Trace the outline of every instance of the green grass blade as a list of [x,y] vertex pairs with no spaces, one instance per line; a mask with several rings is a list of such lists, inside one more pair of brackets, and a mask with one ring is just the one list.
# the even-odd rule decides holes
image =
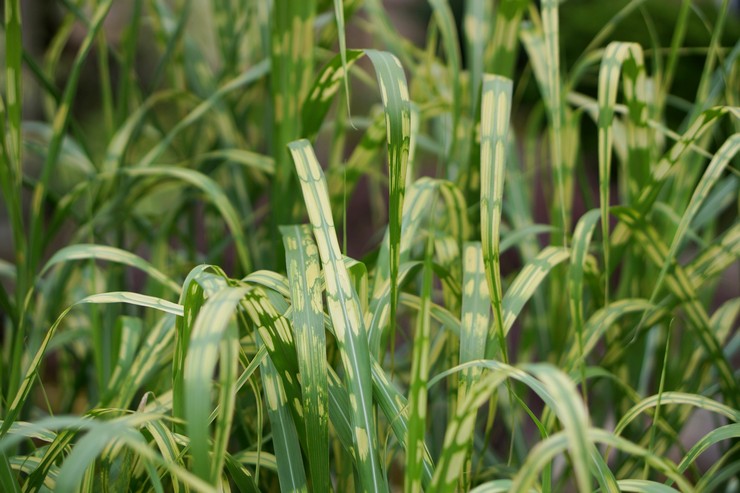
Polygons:
[[[302,136],[301,125],[301,105],[306,98],[313,78],[314,66],[314,21],[317,7],[316,0],[309,0],[297,2],[292,0],[276,0],[272,5],[270,54],[272,63],[271,84],[272,107],[274,112],[274,120],[272,138],[272,152],[276,165],[276,173],[271,186],[271,211],[273,226],[273,234],[277,236],[277,226],[293,223],[292,217],[296,203],[298,186],[286,145]],[[280,258],[278,264],[283,263]]]
[[740,223],[735,223],[721,237],[710,245],[689,264],[687,268],[687,273],[692,285],[700,285],[703,280],[710,279],[723,272],[740,256]]
[[375,432],[372,413],[372,395],[370,371],[370,357],[366,332],[358,299],[351,286],[348,271],[343,263],[329,206],[325,180],[321,168],[309,142],[304,140],[289,144],[300,180],[307,209],[316,239],[325,277],[329,312],[332,320],[349,386],[356,402],[352,409],[353,440],[357,455],[357,463],[361,485],[369,491],[387,491],[388,487],[378,460]]
[[317,74],[316,79],[305,100],[302,107],[302,135],[312,141],[318,133],[333,101],[333,97],[339,89],[341,80],[348,84],[349,69],[365,54],[363,50],[348,50],[343,54],[338,55],[331,59],[321,71]]
[[5,40],[6,104],[7,120],[9,136],[7,142],[9,154],[12,161],[8,164],[12,169],[11,176],[15,177],[14,183],[19,186],[22,175],[21,146],[21,122],[23,97],[22,70],[22,57],[23,47],[21,31],[22,22],[21,15],[21,0],[10,0],[5,3],[5,22],[4,26]]
[[578,395],[575,385],[566,375],[550,366],[542,364],[524,366],[541,380],[551,395],[555,406],[553,410],[561,422],[568,440],[570,452],[575,472],[575,476],[579,491],[588,491],[592,490],[589,470],[591,461],[590,455],[593,448],[586,433],[590,424],[590,420],[584,404]]
[[[551,163],[555,177],[554,209],[550,217],[558,217],[560,230],[566,233],[569,229],[569,219],[566,214],[566,198],[563,144],[563,129],[565,122],[565,106],[562,94],[562,78],[560,69],[559,14],[559,2],[555,0],[544,0],[541,5],[541,25],[525,25],[520,34],[523,43],[531,62],[534,74],[544,101],[550,126],[549,128]],[[564,235],[563,240],[568,237]]]
[[176,335],[172,366],[173,417],[185,420],[185,393],[184,370],[191,338],[192,330],[197,316],[205,302],[206,292],[198,281],[198,276],[206,271],[207,266],[199,266],[192,270],[184,284],[179,302],[183,307],[183,317],[179,317],[176,322]]
[[20,489],[15,475],[12,470],[11,465],[6,454],[3,451],[0,455],[0,486],[6,491],[10,493],[20,493]]
[[111,292],[89,296],[77,302],[62,312],[46,333],[38,349],[28,365],[25,375],[13,400],[6,410],[3,423],[0,427],[0,438],[5,436],[9,428],[16,419],[21,409],[25,404],[36,376],[43,357],[49,344],[57,329],[68,313],[76,306],[82,304],[94,304],[123,303],[151,308],[170,314],[182,316],[183,312],[182,306],[162,299],[130,292]]
[[[481,243],[467,243],[463,250],[463,286],[460,333],[460,342],[459,361],[461,365],[471,361],[483,359],[485,355],[490,319],[490,297],[481,247]],[[473,367],[464,370],[458,390],[457,402],[460,406],[465,400],[465,396],[476,380],[480,378],[480,372],[478,368]],[[468,469],[463,477],[463,484],[470,485],[470,473]],[[467,453],[469,453],[471,441]]]
[[329,471],[329,456],[328,405],[328,389],[326,353],[326,340],[323,324],[324,320],[322,296],[321,275],[318,251],[309,226],[291,226],[281,228],[286,255],[286,263],[291,289],[291,297],[293,312],[292,322],[299,368],[301,377],[301,388],[303,399],[303,416],[310,434],[306,437],[308,462],[313,488],[317,491],[329,491],[331,487]]
[[345,24],[343,0],[334,0],[334,9],[337,27],[338,40],[343,71],[343,78],[348,114],[350,113],[350,104],[349,81],[347,61],[347,50],[346,41]]
[[512,78],[517,52],[518,31],[524,11],[529,4],[529,0],[502,0],[497,6],[493,31],[493,37],[486,51],[486,70],[492,73],[506,77]]
[[[263,386],[268,399],[268,414],[274,436],[273,440],[278,458],[278,473],[283,491],[302,490],[306,488],[306,477],[302,461],[295,460],[301,456],[301,440],[303,440],[303,448],[307,449],[306,440],[308,436],[303,418],[304,414],[301,392],[296,376],[299,370],[294,339],[289,321],[281,314],[289,307],[282,296],[276,296],[260,287],[254,287],[241,303],[257,330],[255,334],[261,347],[266,347],[269,357],[264,359],[260,366],[263,377]],[[334,422],[332,410],[333,401],[342,400],[341,390],[329,386],[329,408],[330,418]],[[344,422],[334,424],[339,429]]]
[[477,112],[485,62],[484,53],[490,37],[490,23],[492,19],[492,5],[484,0],[472,0],[465,3],[465,11],[463,15],[463,29],[465,40],[465,54],[469,69],[470,76],[471,106],[471,112]]
[[255,483],[255,480],[251,472],[244,466],[239,463],[229,454],[226,455],[226,466],[228,469],[231,477],[240,493],[259,493],[259,489]]
[[256,64],[240,75],[222,86],[206,99],[200,103],[182,119],[177,122],[172,128],[136,165],[140,167],[147,167],[152,165],[168,148],[176,137],[186,128],[194,124],[200,120],[211,110],[221,102],[224,96],[234,91],[242,89],[246,86],[255,82],[263,77],[270,72],[271,65],[269,60],[264,60]]
[[289,405],[278,373],[270,359],[265,359],[261,367],[263,385],[267,399],[268,415],[272,426],[273,440],[276,455],[278,474],[280,482],[281,492],[307,492],[307,486],[298,433],[290,412]]
[[442,455],[436,468],[429,491],[431,493],[451,493],[455,488],[462,474],[468,452],[468,445],[472,439],[474,428],[475,418],[479,407],[490,398],[491,393],[505,380],[506,376],[503,372],[494,372],[479,379],[466,395],[465,401],[458,406],[455,414],[448,425],[445,435],[445,443]]
[[53,125],[54,134],[45,158],[40,178],[34,190],[32,202],[32,222],[30,230],[29,249],[29,270],[33,270],[38,263],[42,255],[41,246],[43,239],[41,222],[43,217],[42,210],[52,176],[52,172],[56,165],[65,135],[70,116],[71,108],[76,92],[83,65],[92,48],[94,42],[112,5],[112,0],[107,0],[98,4],[90,20],[88,30],[76,56],[63,96],[62,101],[57,110]]
[[[0,185],[6,210],[12,227],[13,251],[17,265],[18,275],[15,285],[18,300],[23,298],[30,282],[23,265],[27,256],[27,243],[21,194],[23,176],[22,137],[21,123],[23,98],[22,67],[23,42],[21,28],[21,0],[10,0],[4,3],[5,65],[5,101],[0,97],[0,148],[2,164],[0,164]],[[4,397],[9,400],[14,392],[15,383],[11,382]],[[16,321],[15,325],[23,325],[16,320],[20,318],[10,306],[8,312]],[[0,466],[4,472],[7,461],[3,455]],[[0,365],[0,375],[4,371]],[[3,394],[6,389],[2,388]]]
[[105,153],[105,157],[101,166],[102,172],[113,172],[123,167],[125,153],[132,140],[134,133],[145,123],[145,118],[153,108],[158,104],[173,98],[177,94],[173,91],[164,91],[153,94],[145,101],[133,112],[128,117],[121,125],[111,138]]
[[432,293],[433,272],[431,267],[432,241],[431,235],[428,243],[423,274],[421,292],[421,304],[417,319],[412,352],[408,409],[409,409],[408,428],[406,440],[406,468],[404,476],[404,492],[409,493],[422,492],[422,470],[424,461],[428,403],[427,386],[429,371],[429,355],[431,331],[430,308]]
[[[712,329],[708,315],[698,298],[684,268],[675,262],[671,263],[669,275],[666,280],[667,285],[671,292],[683,303],[682,307],[701,344],[712,362],[719,372],[720,382],[723,394],[735,406],[740,402],[740,390],[730,365],[722,350]],[[668,254],[668,249],[661,240],[654,228],[644,223],[634,210],[626,208],[615,208],[613,211],[620,221],[632,230],[638,240],[637,244],[642,248],[647,257],[655,266],[662,267]]]
[[142,332],[142,322],[139,318],[123,316],[117,322],[116,333],[120,333],[120,339],[118,357],[112,370],[110,380],[107,384],[108,389],[101,400],[104,404],[114,399],[115,394],[121,394],[121,388],[125,381],[125,377],[132,366],[136,357]]
[[[481,118],[481,232],[483,259],[494,318],[494,333],[498,340],[498,347],[501,352],[504,363],[508,361],[505,340],[504,324],[502,303],[504,295],[501,280],[500,253],[500,231],[503,195],[508,143],[508,136],[511,107],[512,80],[501,77],[485,75],[483,84]],[[490,354],[491,348],[486,348],[486,354]]]
[[[735,110],[721,107],[705,110],[678,139],[676,143],[665,153],[656,165],[652,167],[649,181],[635,201],[633,207],[639,214],[645,214],[651,209],[658,197],[660,190],[676,165],[690,148],[698,142],[706,132],[715,127],[724,115],[733,115],[736,119],[739,115]],[[613,271],[617,261],[621,259],[631,234],[630,228],[625,224],[620,223],[615,228],[610,239],[610,254],[611,260],[608,266],[609,272]]]
[[134,177],[154,177],[176,179],[184,182],[199,189],[205,193],[224,219],[233,237],[237,255],[243,271],[248,272],[252,271],[252,263],[241,221],[237,212],[225,193],[215,181],[202,173],[190,169],[160,166],[151,166],[146,168],[128,168],[125,173]]
[[181,287],[168,276],[137,255],[118,248],[108,246],[87,244],[81,244],[65,247],[57,251],[47,262],[41,272],[42,275],[54,266],[63,263],[75,260],[84,260],[88,259],[101,260],[118,263],[136,268],[144,272],[175,293],[179,293]]
[[[599,89],[598,94],[599,108],[598,127],[599,149],[599,191],[600,195],[602,232],[603,238],[609,238],[609,221],[611,166],[612,161],[614,108],[616,101],[620,74],[622,70],[624,91],[630,111],[631,121],[637,120],[635,127],[631,127],[631,134],[639,133],[639,137],[633,136],[629,163],[631,171],[640,173],[640,178],[630,175],[631,184],[630,188],[636,194],[647,179],[647,168],[648,146],[646,129],[647,115],[646,93],[643,56],[641,47],[634,43],[625,43],[615,42],[606,47],[599,74]],[[609,266],[609,242],[605,240],[603,250],[605,265]],[[610,279],[608,269],[605,274],[605,298],[608,303]],[[633,141],[640,141],[639,145]]]
[[627,492],[648,493],[675,493],[676,490],[661,483],[654,482],[654,481],[630,479],[618,480],[618,485],[621,491]]
[[582,346],[578,345],[572,346],[566,357],[564,367],[567,369],[575,368],[579,363],[585,360],[611,326],[613,326],[620,317],[637,312],[642,312],[653,306],[643,299],[622,299],[611,303],[595,312],[584,324],[582,330]]
[[220,402],[222,408],[228,412],[232,410],[234,396],[232,390],[235,378],[236,363],[234,349],[236,341],[235,329],[231,322],[236,308],[248,290],[244,288],[227,288],[210,297],[200,310],[194,323],[183,373],[185,401],[185,415],[187,419],[187,429],[190,439],[194,473],[203,480],[215,485],[223,467],[225,447],[219,446],[230,426],[231,414],[222,414],[216,422],[213,450],[209,445],[209,420],[212,404],[211,398],[212,376],[221,352],[220,370],[221,390],[220,399],[228,399]]
[[[731,136],[719,149],[707,168],[699,183],[695,188],[689,204],[682,216],[659,274],[650,299],[652,303],[659,293],[668,271],[671,267],[682,244],[688,228],[712,189],[721,176],[724,170],[730,163],[740,149],[740,132]],[[640,323],[641,326],[648,315],[647,312]]]
[[[407,447],[408,425],[409,408],[407,400],[395,385],[388,379],[388,375],[376,361],[373,361],[372,367],[373,389],[374,394],[379,406],[389,421],[394,434],[396,438],[403,446]],[[423,465],[421,481],[424,488],[428,486],[431,481],[433,470],[432,460],[429,452],[425,445],[423,456]]]
[[[567,249],[559,247],[546,247],[530,262],[521,270],[507,290],[502,301],[503,323],[503,332],[505,337],[524,306],[534,293],[537,288],[553,267],[568,259],[570,254]],[[497,347],[492,341],[494,334],[489,334],[489,342],[486,347],[486,359],[492,359]]]
[[[3,200],[12,228],[13,248],[18,270],[18,277],[16,283],[16,293],[19,300],[24,296],[28,282],[23,264],[26,258],[27,245],[20,194],[22,185],[23,173],[21,124],[23,99],[22,66],[23,41],[21,30],[21,0],[10,0],[4,3],[5,65],[5,101],[0,97],[0,134],[3,138],[0,147],[2,163],[0,167],[0,185],[3,196]],[[15,385],[11,382],[6,398],[11,399]],[[3,455],[1,466],[4,472],[8,461]],[[11,310],[7,310],[15,319],[20,318]]]
[[[400,264],[408,260],[410,250],[415,242],[419,239],[418,231],[422,225],[422,219],[426,217],[438,186],[436,181],[428,178],[421,178],[409,185],[408,196],[404,202],[401,226]],[[389,245],[386,234],[379,249],[373,289],[373,302],[370,306],[374,306],[383,290],[390,287],[389,281],[390,277],[389,270]]]
[[[383,335],[383,328],[388,325],[390,297],[390,284],[387,279],[379,292],[374,295],[370,308],[372,315],[368,324],[368,335],[369,345],[372,354],[380,355],[381,339]],[[423,263],[417,262],[405,262],[400,267],[398,280],[399,286],[403,285],[406,281]],[[407,294],[401,293],[401,300]]]
[[[153,420],[145,424],[145,429],[150,433],[163,459],[168,462],[179,466],[184,467],[181,457],[182,452],[173,433],[165,424],[162,420]],[[173,480],[172,485],[173,492],[177,493],[180,489],[179,483]],[[130,478],[126,478],[123,480],[130,480]]]
[[[508,493],[511,489],[512,485],[512,481],[507,479],[498,479],[500,480],[495,480],[484,483],[471,490],[471,493]],[[537,491],[535,489],[531,489],[528,493],[533,493]]]
[[[514,479],[511,491],[516,493],[527,491],[535,481],[540,470],[557,455],[565,451],[569,443],[565,432],[559,432],[542,441],[532,448],[525,462]],[[605,430],[592,428],[583,431],[590,441],[606,444],[624,451],[636,457],[642,458],[654,468],[662,472],[679,484],[681,491],[691,492],[695,491],[681,475],[674,464],[667,460],[656,456],[644,449],[626,440],[616,436]]]
[[[581,372],[585,371],[586,363],[583,342],[584,309],[583,292],[583,284],[585,265],[594,228],[600,217],[600,210],[593,209],[582,216],[578,222],[573,234],[571,256],[571,261],[568,281],[571,317],[578,345]],[[583,378],[583,396],[587,395],[585,378]]]

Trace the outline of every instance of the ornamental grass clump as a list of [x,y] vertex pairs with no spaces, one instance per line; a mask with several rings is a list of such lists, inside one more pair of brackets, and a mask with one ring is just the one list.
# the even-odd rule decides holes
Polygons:
[[[740,233],[737,156],[740,144],[738,19],[726,0],[719,7],[698,1],[638,0],[599,3],[515,0],[418,3],[424,42],[416,45],[397,27],[396,10],[377,0],[169,1],[161,0],[59,2],[57,27],[42,50],[30,48],[21,0],[5,0],[0,156],[2,250],[0,257],[0,491],[232,491],[717,492],[740,490],[739,282]],[[669,8],[671,30],[655,22]],[[589,14],[604,23],[582,27]]]

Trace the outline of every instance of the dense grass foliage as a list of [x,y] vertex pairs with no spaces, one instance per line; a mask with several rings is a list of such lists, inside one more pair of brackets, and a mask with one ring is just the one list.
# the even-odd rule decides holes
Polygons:
[[[593,492],[740,491],[740,334],[738,155],[740,148],[740,44],[729,2],[674,1],[668,37],[653,12],[666,1],[578,2],[514,0],[427,1],[421,47],[406,38],[381,0],[155,0],[54,2],[59,24],[41,54],[25,46],[20,0],[6,0],[0,132],[0,248],[0,491],[23,491],[220,491]],[[125,27],[114,34],[111,19]]]

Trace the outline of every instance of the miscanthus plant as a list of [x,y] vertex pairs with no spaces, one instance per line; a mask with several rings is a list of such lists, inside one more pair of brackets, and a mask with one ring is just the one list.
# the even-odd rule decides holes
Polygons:
[[[569,16],[581,15],[584,2],[466,0],[457,19],[446,0],[430,0],[426,43],[420,48],[401,36],[380,0],[130,1],[121,36],[113,40],[105,26],[113,0],[59,2],[60,23],[41,58],[24,48],[20,0],[4,1],[4,86],[0,108],[0,178],[5,260],[0,261],[0,489],[4,491],[364,491],[495,492],[518,491],[738,491],[740,467],[740,408],[737,263],[740,250],[737,154],[740,144],[738,99],[740,43],[727,33],[732,20],[727,0],[712,14],[705,3],[675,1],[670,38],[660,37],[646,0],[604,4],[610,21],[593,27],[580,52],[567,52]],[[346,256],[357,223],[376,233],[363,259]],[[621,36],[629,19],[644,34],[642,44]],[[371,197],[364,213],[349,205],[361,190]],[[687,33],[698,24],[704,45],[688,45]],[[29,99],[41,107],[42,118],[27,119]],[[676,74],[691,63],[695,83]]]

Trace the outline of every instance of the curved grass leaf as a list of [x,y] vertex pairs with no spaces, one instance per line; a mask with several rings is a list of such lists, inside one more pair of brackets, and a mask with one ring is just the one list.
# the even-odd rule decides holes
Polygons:
[[74,260],[83,260],[90,259],[110,261],[134,267],[144,272],[157,281],[174,292],[179,294],[180,286],[165,274],[145,260],[134,254],[124,250],[110,246],[87,244],[81,244],[65,247],[57,251],[47,262],[39,275],[42,275],[55,265]]
[[582,332],[582,346],[572,346],[566,357],[565,368],[573,368],[577,365],[579,360],[584,361],[595,347],[609,328],[614,325],[620,317],[636,312],[644,312],[653,306],[644,299],[623,299],[611,303],[595,312],[584,325]]
[[427,489],[431,493],[442,493],[454,491],[463,471],[468,453],[467,449],[473,435],[475,418],[479,407],[489,399],[491,392],[504,382],[506,374],[502,372],[496,371],[479,379],[466,395],[466,399],[458,407],[446,430],[443,453],[435,470],[431,486]]
[[561,422],[568,441],[577,483],[579,491],[587,491],[591,489],[590,472],[589,474],[591,460],[590,455],[593,448],[586,433],[590,421],[585,406],[578,395],[574,385],[567,376],[559,371],[554,371],[552,367],[542,364],[524,366],[543,382],[549,393],[554,404],[553,412],[557,415]]
[[[481,247],[480,243],[467,243],[462,254],[463,264],[463,290],[460,331],[460,348],[459,363],[462,364],[471,361],[485,358],[490,318],[490,300]],[[464,372],[458,395],[458,401],[462,402],[467,391],[478,377],[478,372],[470,369]]]
[[[682,302],[684,310],[698,338],[707,354],[719,373],[722,391],[728,401],[734,405],[740,404],[740,391],[732,370],[728,361],[723,354],[719,343],[711,327],[710,320],[704,308],[699,302],[693,286],[690,282],[684,269],[674,261],[671,265],[666,282],[671,292]],[[653,264],[662,267],[668,254],[668,249],[661,240],[654,228],[647,225],[637,215],[636,210],[620,207],[613,210],[615,214],[624,225],[629,227],[636,236],[639,245]]]
[[316,239],[326,282],[327,302],[351,393],[356,400],[352,408],[353,441],[357,454],[357,464],[361,485],[371,491],[387,491],[387,484],[382,474],[378,459],[372,412],[372,395],[370,371],[370,357],[366,333],[357,296],[352,289],[348,272],[343,264],[329,205],[325,179],[310,143],[304,140],[289,144],[303,191],[304,198]]
[[429,371],[429,352],[431,332],[430,311],[433,278],[431,265],[432,243],[431,237],[428,243],[424,267],[421,291],[421,306],[418,314],[412,352],[408,408],[409,408],[408,428],[406,440],[406,470],[404,476],[404,492],[409,493],[422,491],[422,469],[424,461],[428,403],[427,386]]
[[[276,448],[278,474],[282,488],[287,491],[302,491],[307,488],[305,472],[302,461],[297,460],[301,455],[301,445],[307,450],[306,441],[310,439],[307,434],[301,393],[297,377],[299,369],[295,345],[289,321],[279,313],[286,311],[287,304],[282,297],[271,296],[271,292],[255,286],[243,300],[242,305],[257,330],[255,334],[261,346],[266,347],[269,357],[264,359],[260,364],[263,380],[263,385],[267,398],[268,414],[273,430],[273,442]],[[332,413],[333,402],[343,402],[344,395],[329,381],[329,408],[330,418],[338,430],[343,430],[344,421]],[[343,443],[351,441],[346,437]]]
[[[511,491],[512,481],[507,479],[501,479],[499,480],[495,480],[484,483],[472,489],[470,493],[507,493]],[[532,489],[527,493],[534,493],[538,490]]]
[[[570,254],[566,248],[549,246],[544,249],[530,262],[521,270],[507,290],[502,301],[503,323],[503,333],[505,337],[524,306],[534,293],[537,288],[553,267],[568,259]],[[491,342],[494,335],[489,333],[489,342],[486,347],[486,359],[491,359],[497,347]]]
[[[568,442],[565,432],[560,432],[550,436],[532,448],[525,462],[514,479],[510,492],[515,493],[527,491],[536,481],[537,476],[544,466],[556,456],[566,450]],[[674,464],[667,460],[652,454],[648,451],[622,438],[616,436],[605,430],[591,428],[583,431],[590,441],[602,443],[615,447],[632,455],[643,459],[655,469],[660,471],[678,483],[681,491],[690,492],[695,491],[681,475]]]
[[[723,116],[728,114],[737,116],[736,112],[729,108],[719,107],[703,111],[691,125],[680,137],[676,142],[661,158],[656,165],[652,166],[650,178],[637,197],[633,202],[633,208],[640,214],[646,214],[657,200],[661,188],[676,164],[684,155],[687,150],[697,143],[706,132],[715,127]],[[611,259],[608,268],[609,272],[613,271],[617,263],[621,258],[632,232],[630,227],[625,224],[617,224],[610,239],[610,255]]]

